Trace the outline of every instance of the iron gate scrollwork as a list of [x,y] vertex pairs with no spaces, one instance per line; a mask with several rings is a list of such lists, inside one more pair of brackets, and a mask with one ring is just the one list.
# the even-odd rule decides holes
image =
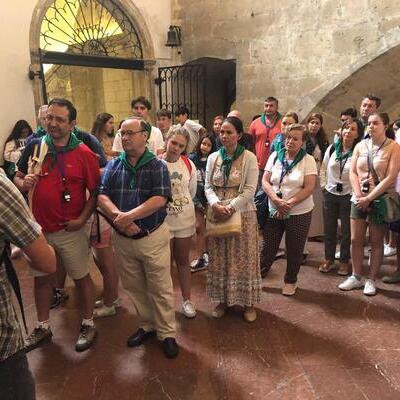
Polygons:
[[190,118],[199,121],[204,127],[206,123],[206,70],[205,65],[199,64],[192,64],[190,65],[172,66],[159,68],[158,78],[154,81],[159,87],[159,104],[160,108],[165,108],[175,113],[178,108],[185,105],[190,111]]
[[143,59],[143,52],[137,31],[131,22],[114,0],[55,0],[53,4],[49,7],[42,21],[40,41],[42,50],[52,52],[52,51],[90,56],[101,56]]

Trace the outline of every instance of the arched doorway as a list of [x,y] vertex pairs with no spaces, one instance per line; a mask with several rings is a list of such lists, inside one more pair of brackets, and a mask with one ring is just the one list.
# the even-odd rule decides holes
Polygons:
[[203,57],[189,62],[188,65],[192,63],[199,63],[204,65],[206,70],[206,81],[205,85],[206,91],[206,111],[207,115],[206,122],[206,127],[211,128],[213,117],[220,115],[224,116],[228,114],[236,100],[236,64],[235,60],[226,60],[208,57]]
[[186,106],[190,110],[192,119],[198,120],[201,124],[211,130],[212,120],[215,115],[226,115],[230,110],[236,99],[236,65],[235,60],[224,60],[215,58],[205,57],[193,60],[183,65],[172,66],[159,68],[158,78],[155,81],[158,87],[159,99],[159,108],[167,108],[174,113],[179,106]]
[[153,53],[149,34],[139,13],[129,0],[42,0],[37,6],[31,31],[31,52],[32,60],[40,74],[41,82],[35,81],[35,101],[37,106],[54,97],[64,97],[70,99],[78,110],[78,124],[85,129],[89,129],[97,113],[105,111],[111,113],[118,122],[130,114],[130,99],[141,94],[152,98],[151,72],[155,63]]

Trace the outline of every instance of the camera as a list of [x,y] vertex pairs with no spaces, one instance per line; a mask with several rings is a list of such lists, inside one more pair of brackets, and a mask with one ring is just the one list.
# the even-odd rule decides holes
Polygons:
[[343,184],[341,182],[337,182],[336,186],[336,190],[339,194],[340,193],[343,191]]
[[364,193],[368,193],[370,188],[370,183],[368,182],[364,182],[362,185],[361,191]]

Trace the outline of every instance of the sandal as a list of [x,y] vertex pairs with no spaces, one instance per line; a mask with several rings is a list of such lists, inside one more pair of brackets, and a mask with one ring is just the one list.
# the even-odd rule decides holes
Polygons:
[[326,273],[327,273],[335,269],[335,263],[332,261],[326,261],[320,265],[319,268],[319,272]]
[[220,318],[224,316],[226,312],[227,307],[225,303],[219,303],[212,312],[212,317],[215,318]]
[[349,275],[351,272],[352,268],[350,263],[341,262],[337,270],[337,274],[343,276]]

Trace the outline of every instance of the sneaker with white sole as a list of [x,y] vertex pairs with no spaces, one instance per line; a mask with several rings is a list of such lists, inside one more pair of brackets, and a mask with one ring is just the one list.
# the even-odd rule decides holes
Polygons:
[[363,290],[364,295],[371,296],[377,295],[376,294],[377,290],[376,288],[375,281],[372,279],[367,279],[364,286],[364,292]]
[[46,328],[40,325],[34,329],[31,333],[25,340],[25,349],[26,353],[27,353],[34,349],[38,347],[42,344],[46,342],[51,341],[52,335],[52,333],[50,327]]
[[397,254],[397,249],[388,245],[385,244],[384,247],[384,257],[389,257]]
[[182,303],[182,310],[185,317],[190,318],[194,318],[196,315],[196,310],[194,304],[189,300],[187,300]]
[[362,278],[361,279],[357,279],[357,277],[353,275],[351,275],[342,283],[338,285],[339,289],[346,291],[352,290],[354,289],[361,288],[364,286],[364,282]]
[[199,257],[201,258],[194,260],[191,264],[191,271],[192,273],[196,272],[201,271],[207,268],[206,264],[205,266],[205,261],[203,257]]
[[[100,300],[95,301],[95,308],[100,308],[104,306],[105,306],[104,301],[104,299],[100,299]],[[113,307],[117,308],[121,307],[121,302],[120,298],[117,298],[117,299],[113,301],[112,306],[115,306]]]
[[116,307],[113,305],[109,307],[103,304],[103,306],[99,307],[94,310],[94,318],[99,318],[111,316],[116,315]]
[[75,347],[76,352],[81,352],[86,350],[90,348],[94,343],[96,339],[97,335],[97,331],[95,326],[91,326],[82,324],[80,329],[80,333],[78,337]]

